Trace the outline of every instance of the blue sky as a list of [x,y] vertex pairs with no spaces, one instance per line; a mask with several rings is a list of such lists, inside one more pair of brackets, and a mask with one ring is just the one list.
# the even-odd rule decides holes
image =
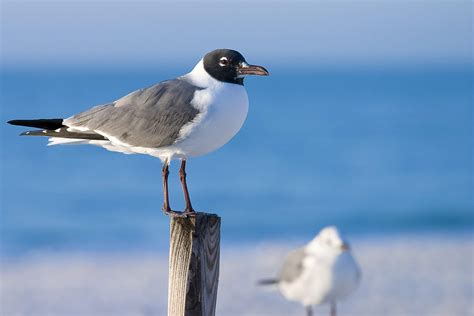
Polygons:
[[472,3],[468,1],[341,1],[289,2],[254,1],[250,2],[183,2],[131,1],[125,2],[99,1],[2,1],[2,61],[4,65],[25,67],[45,65],[113,65],[118,63],[130,65],[160,65],[164,63],[192,64],[205,52],[220,47],[235,48],[244,53],[250,62],[264,60],[287,65],[394,64],[414,64],[461,63],[472,62]]

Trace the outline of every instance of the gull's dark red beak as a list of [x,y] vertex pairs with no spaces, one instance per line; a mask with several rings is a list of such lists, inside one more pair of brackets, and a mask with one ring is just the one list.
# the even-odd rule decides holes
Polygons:
[[239,76],[252,75],[267,76],[270,74],[269,73],[264,67],[256,65],[250,65],[244,62],[241,62],[237,68],[237,73]]

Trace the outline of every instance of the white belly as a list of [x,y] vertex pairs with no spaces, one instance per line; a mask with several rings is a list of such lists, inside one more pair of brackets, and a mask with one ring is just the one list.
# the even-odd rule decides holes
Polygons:
[[248,97],[244,87],[236,84],[224,84],[221,90],[213,90],[212,94],[209,89],[197,91],[195,97],[195,107],[201,111],[192,123],[182,129],[180,140],[170,147],[176,150],[176,156],[185,157],[192,157],[204,155],[221,147],[233,138],[242,126],[247,116],[248,110]]
[[359,282],[360,274],[358,267],[350,253],[346,252],[336,258],[336,261],[332,263],[318,264],[311,262],[314,258],[306,258],[305,265],[310,267],[298,279],[293,282],[281,282],[279,286],[281,292],[287,299],[300,302],[304,305],[317,305],[332,302],[336,302],[345,298],[355,290]]

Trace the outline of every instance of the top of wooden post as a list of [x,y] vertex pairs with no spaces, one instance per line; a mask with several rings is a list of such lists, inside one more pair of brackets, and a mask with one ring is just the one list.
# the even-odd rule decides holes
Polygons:
[[170,247],[168,301],[168,316],[210,316],[215,315],[217,296],[219,269],[220,241],[220,226],[221,220],[218,215],[198,212],[195,217],[181,218],[176,217],[170,219]]

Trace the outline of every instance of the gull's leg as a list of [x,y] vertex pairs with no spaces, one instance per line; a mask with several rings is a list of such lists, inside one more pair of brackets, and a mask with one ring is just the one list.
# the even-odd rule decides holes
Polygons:
[[169,198],[168,185],[169,165],[169,160],[166,160],[163,165],[162,171],[163,185],[164,198],[163,207],[162,209],[165,214],[169,214],[173,212],[172,211],[169,204]]
[[185,205],[186,203],[184,214],[194,214],[195,212],[192,206],[187,186],[186,177],[186,170],[185,172],[186,164],[186,160],[182,158],[181,165],[179,172],[180,179],[184,195],[185,201]]
[[336,314],[336,302],[333,302],[331,303],[330,316],[336,316],[337,312]]
[[308,316],[312,316],[313,314],[313,310],[311,305],[308,305],[304,308],[306,308],[306,315]]
[[[170,208],[169,197],[168,183],[169,169],[169,160],[166,160],[163,165],[162,173],[163,179],[164,202],[163,205],[163,212],[167,215],[174,217],[185,217],[194,215],[196,213],[192,209],[189,199],[189,194],[187,190],[185,179],[185,172],[184,175],[184,185],[183,190],[185,187],[186,208],[186,212],[180,212],[174,211]],[[180,174],[181,176],[181,169]],[[190,208],[190,210],[187,209]]]

